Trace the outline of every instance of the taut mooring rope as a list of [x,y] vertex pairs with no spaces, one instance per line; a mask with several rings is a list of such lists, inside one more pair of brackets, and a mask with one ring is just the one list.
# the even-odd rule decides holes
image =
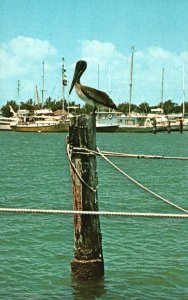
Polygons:
[[151,194],[167,203],[172,206],[179,210],[184,212],[187,213],[188,213],[188,211],[181,207],[177,205],[176,205],[168,200],[152,191],[134,179],[125,172],[118,167],[113,163],[106,157],[105,157],[103,153],[101,153],[99,148],[97,147],[98,152],[101,156],[102,157],[117,170],[133,182],[137,185]]

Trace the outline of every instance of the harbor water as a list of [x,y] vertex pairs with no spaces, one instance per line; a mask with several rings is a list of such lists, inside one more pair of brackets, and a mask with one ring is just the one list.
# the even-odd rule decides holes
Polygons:
[[[136,300],[155,299],[183,300],[188,298],[188,219],[155,218],[108,216],[100,216],[103,252],[105,268],[105,275],[103,279],[86,282],[76,281],[71,275],[70,264],[74,257],[73,215],[65,215],[6,213],[1,212],[0,257],[0,300],[16,299],[20,300],[71,299],[132,299]],[[69,164],[66,153],[66,133],[30,133],[0,132],[0,207],[15,208],[56,209],[72,209],[72,187],[69,168]],[[179,206],[188,209],[188,161],[176,160],[170,160],[126,158],[119,158],[111,157],[110,160],[117,164],[122,170],[153,191]],[[98,192],[99,210],[103,211],[128,212],[183,213],[144,191],[116,170],[101,157],[97,157],[97,170],[99,182]],[[143,134],[119,133],[97,133],[97,144],[101,150],[135,154],[159,155],[183,157],[188,157],[188,132],[176,133]]]

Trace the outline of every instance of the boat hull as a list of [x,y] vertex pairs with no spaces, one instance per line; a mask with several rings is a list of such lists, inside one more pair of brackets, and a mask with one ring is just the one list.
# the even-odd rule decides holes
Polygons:
[[12,130],[9,124],[5,125],[0,125],[0,131],[11,131]]
[[19,119],[12,117],[0,117],[0,131],[10,131],[12,130],[11,125],[16,125]]
[[104,125],[97,125],[96,128],[96,132],[113,132],[117,131],[117,130],[119,126],[117,125],[108,125],[110,126],[106,125],[102,126]]
[[153,133],[155,131],[153,127],[136,126],[135,126],[119,126],[116,131],[117,132],[121,132],[136,133]]
[[40,133],[51,132],[68,132],[69,126],[68,122],[63,124],[59,124],[47,125],[32,125],[30,124],[26,125],[22,125],[12,126],[12,129],[17,132],[36,132]]

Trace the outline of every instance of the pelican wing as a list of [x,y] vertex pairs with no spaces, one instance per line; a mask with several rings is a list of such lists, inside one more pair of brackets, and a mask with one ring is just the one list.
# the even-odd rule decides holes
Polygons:
[[95,89],[90,87],[81,85],[80,87],[83,94],[89,99],[93,100],[96,104],[104,106],[111,108],[117,109],[117,108],[113,101],[105,92],[98,90]]

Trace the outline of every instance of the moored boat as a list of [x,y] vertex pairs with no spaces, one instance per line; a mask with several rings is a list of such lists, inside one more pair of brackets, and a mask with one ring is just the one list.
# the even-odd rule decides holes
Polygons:
[[28,113],[28,111],[26,110],[18,110],[16,113],[13,109],[9,104],[10,111],[12,114],[12,116],[11,117],[7,117],[0,115],[0,131],[8,131],[12,130],[11,126],[14,125],[15,125],[20,121],[22,117],[27,115]]
[[30,122],[32,123],[19,124],[13,125],[11,126],[13,131],[20,132],[67,132],[69,127],[69,124],[65,122],[58,122],[40,123],[36,123]]
[[102,123],[104,127],[101,126],[101,131],[105,131],[105,126],[117,126],[117,127],[114,132],[131,132],[150,133],[158,131],[166,130],[166,128],[161,123],[158,119],[153,116],[148,117],[147,115],[135,114],[131,113],[130,115],[125,115],[124,113],[120,112],[111,112],[99,111],[97,112],[96,123],[96,127],[100,126]]
[[11,125],[17,123],[19,119],[15,117],[8,117],[0,116],[0,131],[8,131],[12,130]]
[[34,115],[29,115],[22,118],[20,120],[17,124],[12,124],[11,128],[15,131],[20,132],[67,132],[69,127],[69,119],[64,116],[60,115],[56,116],[51,109],[41,109],[34,111]]

